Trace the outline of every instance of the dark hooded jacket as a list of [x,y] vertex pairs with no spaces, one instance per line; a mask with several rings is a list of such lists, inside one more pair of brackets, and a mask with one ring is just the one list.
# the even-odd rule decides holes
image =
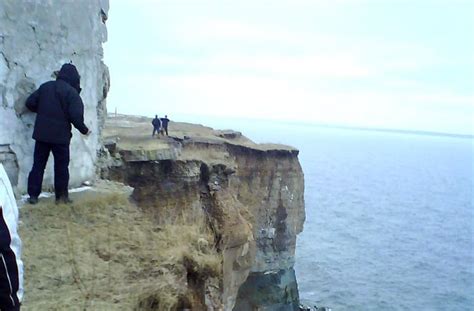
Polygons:
[[152,120],[152,124],[155,128],[159,129],[161,126],[161,122],[159,118],[156,117]]
[[165,118],[161,118],[161,122],[163,127],[166,129],[168,126],[168,124],[170,120],[166,117]]
[[56,81],[50,81],[43,84],[33,93],[29,96],[26,102],[27,109],[37,113],[33,135],[33,139],[38,141],[56,144],[69,144],[72,135],[71,130],[71,123],[83,134],[87,134],[89,130],[84,123],[84,106],[79,94],[80,90],[80,77],[75,66],[71,64],[64,64],[58,74]]

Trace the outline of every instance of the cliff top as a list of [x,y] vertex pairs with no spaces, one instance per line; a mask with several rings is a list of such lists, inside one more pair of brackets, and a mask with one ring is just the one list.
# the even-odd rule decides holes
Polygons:
[[[138,116],[122,115],[109,115],[106,121],[103,135],[105,144],[110,150],[110,146],[119,149],[125,156],[125,160],[130,161],[156,160],[173,159],[189,160],[206,158],[211,155],[206,155],[193,148],[193,146],[202,145],[220,145],[227,144],[238,147],[259,152],[271,152],[298,155],[298,150],[290,146],[275,144],[257,144],[241,134],[243,133],[232,130],[216,130],[212,128],[197,124],[170,121],[168,128],[169,130],[169,136],[156,135],[152,137],[152,132],[153,128],[151,124],[152,118]],[[216,156],[215,152],[212,156]]]

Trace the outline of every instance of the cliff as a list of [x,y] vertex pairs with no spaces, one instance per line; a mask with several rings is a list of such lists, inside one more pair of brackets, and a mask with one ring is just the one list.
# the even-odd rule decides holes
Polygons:
[[[151,138],[151,119],[130,116],[106,117],[105,99],[109,88],[108,70],[103,61],[102,43],[107,39],[106,26],[108,0],[54,1],[0,0],[0,161],[5,167],[17,194],[25,192],[27,175],[32,165],[33,147],[32,133],[35,115],[25,110],[24,103],[28,95],[42,83],[54,78],[53,73],[64,63],[72,61],[80,71],[86,123],[94,134],[86,138],[74,132],[71,143],[70,186],[76,187],[86,180],[96,180],[95,185],[82,192],[72,193],[75,204],[68,206],[57,206],[47,199],[43,199],[38,206],[23,206],[20,215],[20,233],[24,241],[25,283],[24,310],[255,310],[295,310],[298,302],[297,286],[293,269],[296,235],[304,228],[304,181],[297,150],[288,146],[254,143],[237,131],[218,131],[200,125],[170,122],[170,137]],[[46,169],[43,190],[52,188],[52,158]]]
[[[302,231],[305,217],[304,208],[304,180],[302,170],[297,157],[298,151],[292,147],[268,144],[255,144],[237,131],[216,131],[207,127],[183,123],[170,123],[171,137],[151,138],[151,119],[121,116],[108,119],[103,136],[111,155],[109,167],[103,170],[103,177],[124,183],[134,188],[132,196],[140,206],[151,211],[158,222],[168,219],[177,215],[183,215],[191,223],[198,217],[205,218],[214,235],[217,251],[223,255],[223,303],[226,310],[250,310],[254,307],[268,305],[269,310],[293,310],[299,298],[293,269],[296,235]],[[267,289],[255,291],[257,287]]]
[[68,305],[92,310],[297,310],[299,300],[293,267],[296,236],[304,227],[303,174],[297,157],[298,151],[288,146],[254,143],[238,132],[214,130],[200,125],[170,122],[170,137],[151,138],[151,119],[127,116],[108,118],[103,134],[106,148],[100,159],[102,180],[86,191],[71,194],[75,202],[72,206],[59,207],[44,199],[38,207],[24,206],[21,210],[21,234],[24,240],[26,279],[25,309],[33,308],[64,310]]
[[[94,134],[85,139],[76,130],[71,142],[71,147],[79,156],[72,157],[70,167],[71,175],[70,186],[79,186],[83,181],[94,178],[96,171],[97,152],[101,146],[101,132],[106,114],[105,100],[109,85],[108,71],[102,60],[103,56],[102,44],[107,36],[105,24],[108,8],[108,0],[50,1],[1,0],[0,8],[0,160],[4,165],[17,193],[25,192],[27,176],[32,165],[34,142],[31,137],[35,118],[35,114],[27,111],[24,105],[27,96],[43,83],[54,78],[53,72],[59,70],[62,64],[72,61],[77,67],[81,76],[82,91],[81,96],[85,105],[85,121]],[[44,188],[52,188],[52,159],[45,173]]]

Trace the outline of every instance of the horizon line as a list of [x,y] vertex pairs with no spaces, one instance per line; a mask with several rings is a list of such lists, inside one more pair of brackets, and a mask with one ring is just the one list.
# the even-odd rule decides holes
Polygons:
[[368,131],[376,132],[395,133],[415,135],[430,136],[452,137],[468,139],[474,139],[474,134],[464,134],[444,132],[433,131],[425,130],[403,129],[391,128],[367,127],[359,126],[341,125],[333,124],[314,124],[314,126],[323,127],[343,129],[351,130]]
[[[348,125],[327,123],[323,123],[307,121],[290,120],[274,119],[254,118],[244,117],[232,117],[228,116],[223,118],[238,120],[256,120],[268,122],[277,121],[281,123],[290,124],[295,124],[305,126],[311,126],[327,128],[333,128],[350,130],[369,131],[377,132],[396,133],[416,135],[432,136],[453,137],[468,139],[474,139],[474,134],[468,134],[454,133],[438,131],[426,130],[408,129],[392,128],[374,127],[366,126]],[[214,116],[204,115],[200,115],[203,117],[211,118]],[[221,116],[218,118],[222,118]]]
[[[276,121],[290,125],[294,124],[306,126],[313,126],[317,127],[341,129],[349,130],[368,131],[377,132],[394,133],[429,136],[452,137],[467,139],[474,139],[474,134],[466,134],[445,132],[426,130],[407,129],[375,127],[365,126],[347,125],[326,123],[322,123],[307,121],[289,120],[256,118],[242,117],[222,116],[200,115],[194,115],[180,114],[185,116],[213,118],[255,121],[255,120],[269,122]],[[148,117],[140,114],[130,114],[116,113],[119,115],[127,115],[144,117]],[[116,114],[113,112],[108,112],[107,115],[111,115]]]

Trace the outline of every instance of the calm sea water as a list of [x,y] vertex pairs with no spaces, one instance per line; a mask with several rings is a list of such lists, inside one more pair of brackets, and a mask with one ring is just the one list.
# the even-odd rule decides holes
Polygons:
[[297,240],[296,269],[301,298],[337,310],[474,310],[473,175],[473,140],[458,138],[307,127],[255,128],[250,125],[244,134],[260,142],[273,141],[294,145],[300,149],[300,159],[305,175],[305,195],[307,219],[304,230]]
[[256,142],[274,142],[292,145],[300,150],[299,158],[305,175],[306,220],[304,230],[298,237],[295,266],[301,298],[337,310],[474,310],[474,205],[473,201],[474,139],[350,130],[256,122],[208,119],[201,121],[216,128],[236,128]]

